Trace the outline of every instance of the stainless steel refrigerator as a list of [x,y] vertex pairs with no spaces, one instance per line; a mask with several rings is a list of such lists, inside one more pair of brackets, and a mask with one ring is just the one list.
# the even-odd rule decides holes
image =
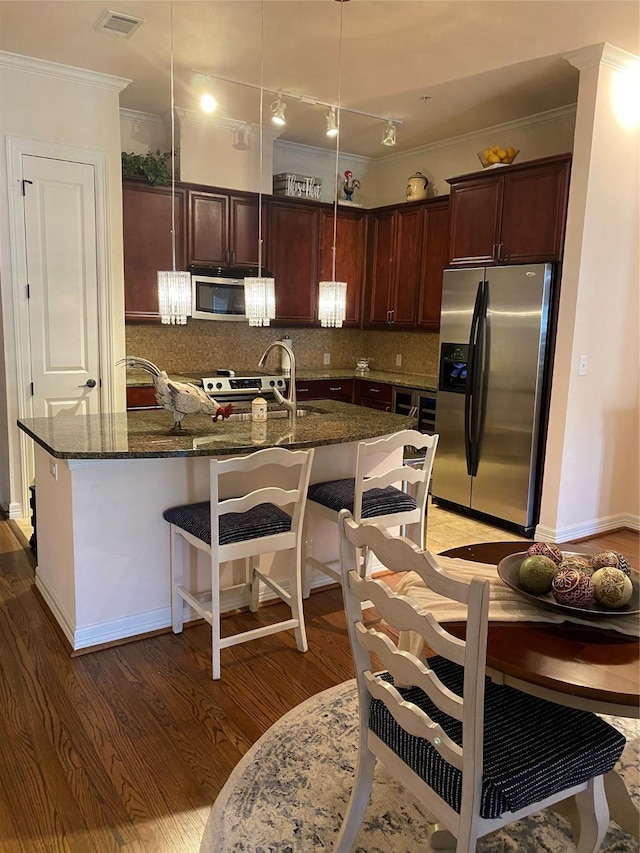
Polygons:
[[453,270],[444,271],[440,334],[439,375],[435,428],[440,437],[433,471],[432,492],[435,503],[472,514],[501,520],[529,536],[537,522],[538,503],[537,484],[540,459],[540,434],[546,389],[545,378],[549,331],[552,264],[535,264]]

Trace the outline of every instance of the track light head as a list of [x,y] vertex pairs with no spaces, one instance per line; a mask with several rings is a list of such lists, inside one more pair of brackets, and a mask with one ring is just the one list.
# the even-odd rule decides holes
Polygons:
[[279,126],[285,126],[286,122],[285,116],[286,104],[282,100],[281,96],[279,94],[275,101],[271,104],[272,120],[273,123]]
[[333,138],[337,136],[339,132],[335,107],[331,106],[329,111],[326,115],[326,120],[327,124],[326,135]]
[[388,121],[383,132],[381,143],[387,147],[391,147],[396,145],[396,127],[392,121]]

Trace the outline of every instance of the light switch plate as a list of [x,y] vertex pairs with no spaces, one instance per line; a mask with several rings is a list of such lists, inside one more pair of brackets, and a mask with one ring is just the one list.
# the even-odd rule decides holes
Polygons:
[[579,356],[578,373],[579,376],[583,376],[587,374],[588,360],[588,356],[586,355]]
[[323,363],[325,366],[330,365],[330,353],[324,353]]
[[396,357],[396,366],[399,367],[402,365],[402,356],[401,354],[397,354]]

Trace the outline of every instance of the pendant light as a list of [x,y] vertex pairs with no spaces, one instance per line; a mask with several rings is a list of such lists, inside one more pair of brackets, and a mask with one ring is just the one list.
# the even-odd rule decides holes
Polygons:
[[[342,51],[343,9],[341,4],[340,11],[340,23],[338,69],[338,95],[337,116],[332,109],[331,114],[334,119],[336,144],[335,161],[332,260],[332,281],[319,281],[318,317],[322,327],[330,327],[337,328],[342,327],[346,314],[346,299],[347,283],[336,281],[336,254],[338,193],[340,120],[341,92],[341,73]],[[342,4],[346,0],[336,0]]]
[[186,324],[187,317],[191,315],[191,278],[189,272],[176,270],[175,197],[175,113],[174,80],[173,13],[173,2],[170,6],[170,76],[171,98],[171,229],[172,251],[172,269],[168,271],[157,271],[159,310],[162,324]]
[[266,277],[262,275],[262,257],[263,253],[262,222],[263,159],[263,111],[264,89],[263,85],[264,77],[264,0],[262,0],[261,13],[261,60],[260,81],[259,162],[258,233],[258,265],[257,276],[244,278],[245,304],[245,312],[250,326],[258,327],[269,326],[271,319],[275,319],[275,283],[273,277]]

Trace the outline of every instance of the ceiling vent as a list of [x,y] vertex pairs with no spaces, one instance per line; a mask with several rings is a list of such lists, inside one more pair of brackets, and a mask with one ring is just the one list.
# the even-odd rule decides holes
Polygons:
[[121,13],[105,10],[100,17],[96,25],[96,30],[110,33],[120,37],[130,37],[140,26],[145,20]]

